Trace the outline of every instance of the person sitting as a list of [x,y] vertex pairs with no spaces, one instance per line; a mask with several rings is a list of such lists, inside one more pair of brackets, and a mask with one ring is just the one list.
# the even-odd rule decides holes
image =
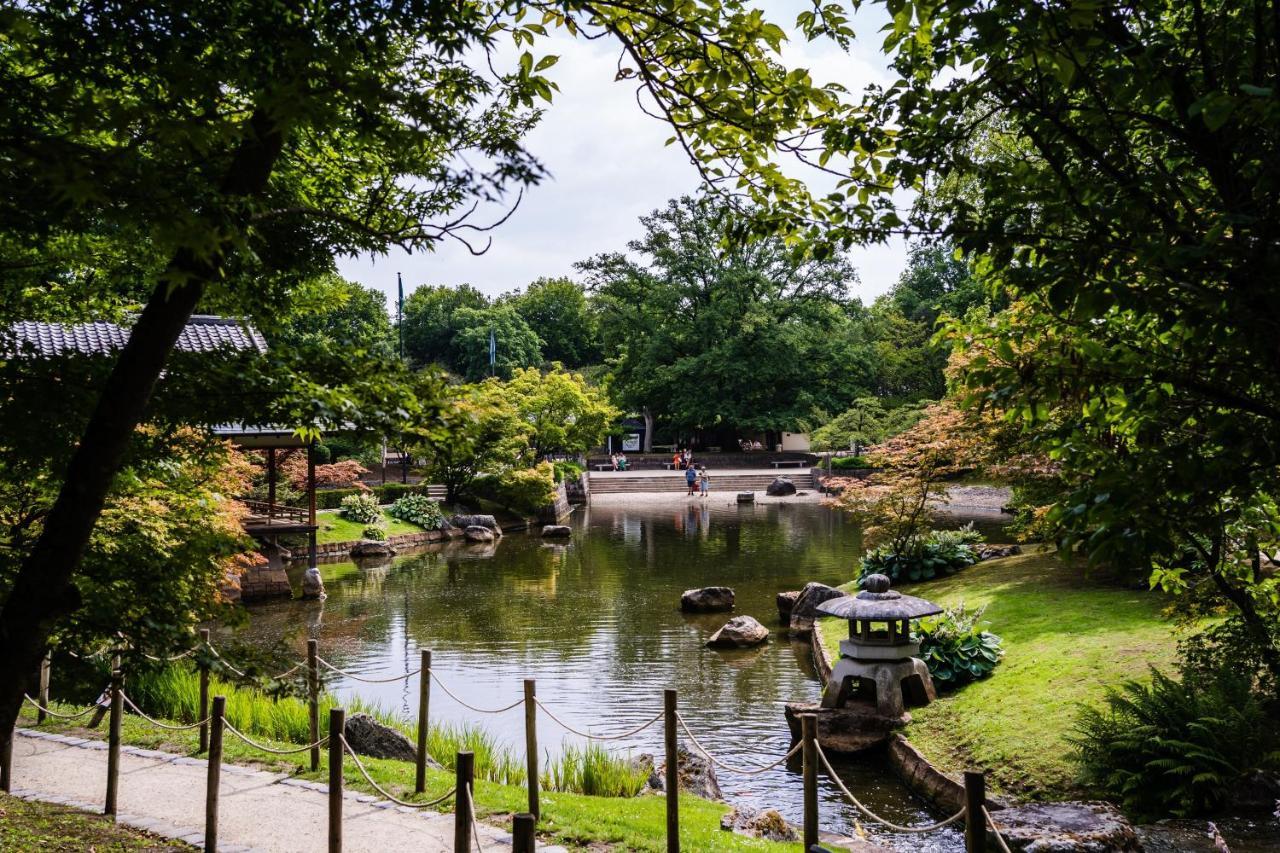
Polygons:
[[680,469],[682,466],[682,454],[680,451],[676,451],[672,458],[672,465],[673,469]]
[[624,453],[618,453],[615,463],[615,470],[624,471],[629,470],[629,462]]
[[612,470],[616,472],[616,471],[620,470],[619,466],[618,455],[616,454],[611,454],[610,459]]

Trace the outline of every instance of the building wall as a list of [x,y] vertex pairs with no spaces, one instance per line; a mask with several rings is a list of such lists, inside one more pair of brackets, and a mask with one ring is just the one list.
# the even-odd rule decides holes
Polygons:
[[796,452],[807,452],[811,449],[809,437],[807,433],[797,433],[783,432],[781,441],[783,451]]

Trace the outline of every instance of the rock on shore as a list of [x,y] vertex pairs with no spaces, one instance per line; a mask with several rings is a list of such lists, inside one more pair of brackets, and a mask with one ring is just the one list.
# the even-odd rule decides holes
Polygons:
[[790,628],[792,633],[803,636],[812,632],[815,619],[819,616],[817,606],[831,599],[847,596],[845,592],[821,583],[811,582],[804,587],[797,598],[790,614]]

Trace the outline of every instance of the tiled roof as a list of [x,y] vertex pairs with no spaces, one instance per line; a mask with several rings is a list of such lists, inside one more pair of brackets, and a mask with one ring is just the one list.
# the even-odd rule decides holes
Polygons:
[[[20,352],[32,346],[40,355],[53,356],[69,352],[96,353],[110,353],[123,348],[129,336],[130,328],[107,322],[94,322],[78,324],[67,324],[22,321],[14,325],[12,331],[15,347]],[[194,315],[179,336],[176,346],[179,351],[194,352],[207,352],[226,347],[238,350],[254,350],[265,353],[267,348],[266,342],[260,333],[246,323],[230,318],[206,315]]]

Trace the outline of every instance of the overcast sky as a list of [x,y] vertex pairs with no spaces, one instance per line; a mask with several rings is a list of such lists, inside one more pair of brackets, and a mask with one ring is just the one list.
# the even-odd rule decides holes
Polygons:
[[[434,251],[409,254],[397,249],[385,257],[341,258],[338,269],[346,277],[389,294],[388,305],[393,311],[397,271],[403,274],[406,293],[423,284],[471,284],[491,295],[521,288],[540,276],[574,275],[573,263],[604,251],[624,251],[627,241],[640,236],[638,217],[666,204],[666,200],[698,190],[698,174],[677,146],[663,146],[670,133],[668,125],[644,115],[635,102],[633,81],[615,82],[617,43],[559,37],[539,45],[534,54],[555,53],[562,57],[550,73],[562,90],[526,144],[549,170],[549,178],[528,190],[514,215],[493,233],[493,246],[478,258],[451,240]],[[886,16],[878,6],[859,11],[854,20],[861,38],[847,54],[832,44],[791,41],[782,56],[788,66],[809,68],[818,84],[835,80],[855,92],[870,82],[885,82],[887,61],[879,50]],[[854,250],[849,254],[862,279],[855,293],[866,302],[885,291],[895,282],[905,263],[905,246],[900,242]],[[803,0],[766,2],[769,19],[790,30]]]

